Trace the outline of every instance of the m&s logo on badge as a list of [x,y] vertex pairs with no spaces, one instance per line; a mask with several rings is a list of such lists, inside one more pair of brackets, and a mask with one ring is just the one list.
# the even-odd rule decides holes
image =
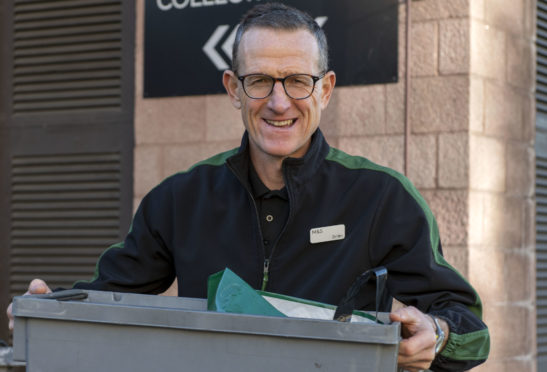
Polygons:
[[345,224],[336,225],[316,228],[310,229],[310,243],[313,244],[331,241],[340,240],[345,238]]

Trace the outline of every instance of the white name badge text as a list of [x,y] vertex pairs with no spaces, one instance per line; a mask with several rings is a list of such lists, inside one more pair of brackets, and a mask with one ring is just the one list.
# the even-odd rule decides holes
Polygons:
[[345,238],[345,227],[344,223],[339,225],[328,226],[326,227],[312,228],[310,231],[310,243],[314,244],[319,243],[331,241],[341,240]]

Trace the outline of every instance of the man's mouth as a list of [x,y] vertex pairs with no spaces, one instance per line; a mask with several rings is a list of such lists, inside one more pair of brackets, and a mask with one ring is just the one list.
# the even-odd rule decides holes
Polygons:
[[273,120],[264,119],[268,124],[277,127],[284,127],[292,125],[295,121],[295,119],[291,119],[279,121]]

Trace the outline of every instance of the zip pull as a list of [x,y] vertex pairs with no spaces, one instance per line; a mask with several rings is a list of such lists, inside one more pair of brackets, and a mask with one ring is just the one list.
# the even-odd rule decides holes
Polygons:
[[269,278],[269,267],[270,261],[269,259],[265,259],[264,263],[263,276],[263,280],[261,290],[264,291],[265,291]]

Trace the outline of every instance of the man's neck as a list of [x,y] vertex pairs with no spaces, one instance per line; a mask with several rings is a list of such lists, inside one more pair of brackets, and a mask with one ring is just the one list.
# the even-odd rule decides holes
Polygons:
[[257,175],[266,187],[271,190],[281,190],[285,185],[282,170],[282,166],[283,158],[276,158],[251,151],[250,153],[250,157]]

